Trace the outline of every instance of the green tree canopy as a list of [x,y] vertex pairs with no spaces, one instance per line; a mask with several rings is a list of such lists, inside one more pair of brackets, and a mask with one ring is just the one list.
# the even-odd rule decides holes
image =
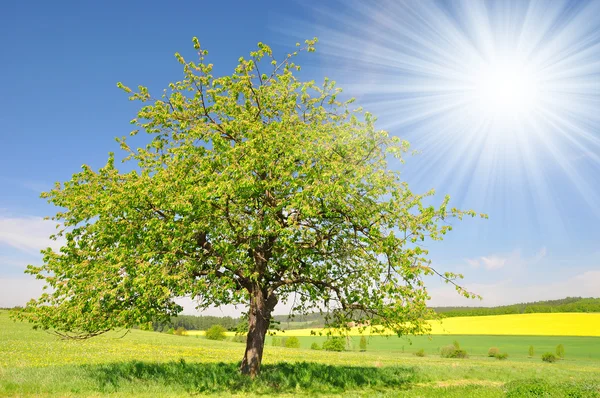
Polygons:
[[[276,62],[269,47],[261,43],[248,59],[242,57],[231,76],[214,77],[213,66],[205,61],[207,52],[193,39],[200,60],[188,61],[176,53],[185,73],[182,80],[169,85],[160,98],[152,97],[145,86],[135,92],[121,83],[117,85],[143,104],[132,124],[151,137],[144,148],[131,149],[125,137],[118,139],[128,162],[134,162],[134,172],[119,172],[111,153],[105,166],[96,171],[86,165],[68,181],[41,195],[61,209],[54,217],[66,242],[59,252],[45,249],[42,266],[29,266],[27,272],[45,281],[50,288],[38,300],[31,300],[19,316],[64,335],[88,337],[119,327],[127,327],[169,317],[183,309],[173,299],[187,295],[198,301],[199,308],[229,304],[248,305],[249,331],[241,371],[255,376],[259,372],[265,337],[277,302],[290,301],[293,311],[298,313],[322,309],[332,314],[331,325],[372,321],[403,334],[427,331],[427,294],[422,275],[437,273],[452,284],[461,275],[433,270],[420,243],[428,239],[439,240],[452,228],[446,220],[476,213],[450,208],[448,196],[436,207],[423,203],[434,191],[416,195],[386,163],[391,156],[401,159],[409,144],[374,128],[374,116],[338,99],[340,91],[328,78],[321,84],[300,81],[293,75],[300,68],[293,61],[297,51]],[[307,41],[302,49],[312,53],[316,39]],[[459,292],[468,297],[472,294],[457,286]]]

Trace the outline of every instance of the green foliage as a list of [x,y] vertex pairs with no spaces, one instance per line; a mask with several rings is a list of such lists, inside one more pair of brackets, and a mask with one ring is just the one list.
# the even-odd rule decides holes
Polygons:
[[187,335],[187,330],[183,327],[179,326],[173,333],[173,334],[181,336]]
[[310,347],[311,350],[321,350],[322,348],[317,342],[313,342]]
[[557,361],[557,357],[553,353],[549,352],[545,352],[547,353],[542,354],[542,361],[552,363]]
[[359,344],[360,351],[366,351],[367,349],[367,340],[365,336],[361,336]]
[[214,325],[206,331],[205,336],[207,339],[212,340],[225,340],[226,338],[226,333],[225,335],[226,330],[223,326],[219,325]]
[[[229,304],[250,306],[249,315],[268,321],[259,328],[251,328],[249,337],[263,342],[271,313],[279,299],[301,292],[293,311],[303,313],[321,309],[332,315],[328,322],[337,327],[373,319],[401,335],[428,332],[430,311],[423,277],[436,274],[453,283],[463,275],[432,268],[424,242],[441,240],[452,229],[451,220],[477,216],[473,210],[462,211],[451,206],[448,195],[433,205],[434,190],[416,194],[387,164],[392,157],[401,162],[410,144],[375,128],[376,117],[352,105],[353,99],[342,101],[335,82],[326,78],[322,84],[301,81],[293,74],[301,68],[293,61],[300,51],[313,52],[316,39],[305,41],[305,46],[278,62],[269,46],[262,43],[247,57],[241,57],[231,76],[213,76],[213,64],[206,62],[208,53],[194,37],[193,44],[199,59],[191,61],[176,53],[176,58],[183,68],[183,78],[155,97],[142,85],[136,91],[118,82],[130,99],[141,102],[131,135],[145,132],[144,147],[132,148],[125,137],[117,138],[129,171],[119,171],[114,153],[109,154],[106,165],[96,170],[86,165],[68,181],[41,195],[60,210],[51,218],[60,224],[55,239],[65,239],[60,251],[46,248],[41,266],[28,266],[27,272],[46,283],[48,290],[14,315],[62,335],[87,338],[118,328],[129,328],[149,321],[166,322],[183,309],[174,299],[188,295],[203,308]],[[457,291],[466,298],[476,296],[457,285]]]
[[145,323],[141,323],[143,324],[139,325],[140,330],[149,331],[154,331],[152,322],[147,322]]
[[494,357],[499,360],[506,360],[508,357],[508,353],[499,353],[499,352],[495,354]]
[[425,350],[421,348],[417,351],[416,351],[414,355],[416,355],[418,357],[424,357],[426,356],[425,351]]
[[281,346],[282,344],[282,339],[278,337],[274,336],[271,341],[271,345],[274,346]]
[[175,330],[172,328],[170,328],[166,330],[165,333],[168,334],[174,334]]
[[331,337],[329,338],[323,342],[322,346],[323,350],[330,351],[335,351],[340,352],[345,350],[346,348],[346,343],[344,338],[340,337]]
[[494,357],[501,352],[500,351],[497,347],[491,347],[488,351],[488,357]]
[[533,357],[534,355],[534,349],[533,345],[530,345],[528,351],[528,355],[529,357]]
[[453,341],[455,342],[451,345],[446,346],[441,348],[440,353],[441,357],[446,358],[467,358],[468,356],[466,350],[461,349],[460,346],[457,341]]
[[284,339],[283,344],[284,347],[289,348],[299,348],[300,346],[300,342],[297,336],[292,336]]
[[565,350],[563,344],[558,344],[556,348],[556,356],[561,359],[564,359],[565,354]]

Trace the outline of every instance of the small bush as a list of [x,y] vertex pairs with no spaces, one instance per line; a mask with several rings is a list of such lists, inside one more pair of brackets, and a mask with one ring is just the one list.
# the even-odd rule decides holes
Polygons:
[[174,330],[172,327],[168,329],[165,333],[168,334],[174,334]]
[[241,343],[246,343],[246,335],[242,334],[235,334],[232,338],[231,340],[232,342]]
[[488,351],[488,357],[494,357],[501,352],[500,351],[497,347],[491,347]]
[[295,336],[291,336],[291,337],[286,338],[284,342],[284,346],[287,348],[298,348],[300,347],[300,343],[299,339]]
[[281,338],[277,337],[273,336],[275,337],[272,337],[271,344],[273,346],[281,346]]
[[222,326],[218,324],[211,326],[206,332],[204,336],[208,339],[213,340],[225,340],[226,338],[226,334],[225,336],[226,329]]
[[565,353],[564,346],[561,344],[559,344],[556,348],[556,356],[561,359],[564,359]]
[[447,346],[441,348],[441,357],[446,358],[467,358],[468,356],[467,351],[456,347],[456,344],[455,344]]
[[528,351],[528,355],[529,357],[533,357],[534,355],[534,347],[531,345],[530,344]]
[[549,352],[542,354],[542,361],[548,362],[551,363],[556,362],[557,358],[553,353]]
[[499,360],[504,360],[508,358],[508,354],[506,353],[496,353],[494,357]]
[[187,335],[187,330],[183,327],[179,326],[173,333],[175,335],[177,335],[182,336]]
[[506,393],[506,398],[541,397],[549,397],[552,391],[552,387],[547,380],[541,379],[533,379],[529,380],[515,380],[510,382],[505,385]]
[[413,354],[419,357],[425,357],[426,355],[424,349],[421,349],[416,352]]
[[367,340],[365,336],[361,336],[360,342],[359,345],[360,351],[365,352],[367,348]]
[[344,339],[341,337],[331,337],[333,338],[329,338],[325,341],[324,341],[322,346],[324,350],[329,351],[335,351],[340,352],[345,350],[345,344],[346,346]]
[[313,350],[321,350],[321,346],[316,342],[313,342],[310,347],[312,351]]

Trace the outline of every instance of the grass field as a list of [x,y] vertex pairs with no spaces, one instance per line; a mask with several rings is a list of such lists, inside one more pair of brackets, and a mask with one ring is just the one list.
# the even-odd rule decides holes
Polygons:
[[[259,379],[252,381],[239,375],[236,369],[243,353],[243,344],[228,342],[216,342],[193,336],[184,337],[135,330],[121,338],[122,334],[114,333],[85,341],[61,341],[47,333],[31,330],[30,325],[11,322],[5,312],[0,312],[0,396],[46,396],[60,397],[83,396],[181,396],[210,394],[226,396],[282,395],[293,396],[304,395],[430,397],[600,397],[600,359],[585,357],[584,349],[575,349],[576,345],[591,348],[600,345],[600,338],[562,337],[567,356],[565,360],[551,365],[539,359],[540,351],[531,359],[513,353],[506,362],[480,356],[460,360],[440,358],[437,354],[421,358],[397,350],[385,351],[385,345],[403,340],[380,337],[378,344],[371,340],[367,352],[345,352],[339,353],[266,346],[263,373]],[[487,347],[487,339],[495,336],[460,336],[461,343],[466,349],[469,345]],[[456,336],[437,336],[451,339]],[[514,343],[520,347],[524,341]]]

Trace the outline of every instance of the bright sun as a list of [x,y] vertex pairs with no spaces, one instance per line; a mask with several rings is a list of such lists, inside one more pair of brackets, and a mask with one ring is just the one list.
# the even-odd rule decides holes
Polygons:
[[508,117],[523,116],[533,111],[539,103],[539,90],[538,77],[525,64],[515,61],[505,61],[494,63],[484,64],[474,72],[473,99],[477,107],[489,117]]

